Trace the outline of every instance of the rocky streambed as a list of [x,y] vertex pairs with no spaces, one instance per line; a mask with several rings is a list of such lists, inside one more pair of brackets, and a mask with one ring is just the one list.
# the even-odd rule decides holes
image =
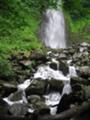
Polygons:
[[65,49],[53,50],[49,50],[48,49],[46,53],[39,53],[35,52],[29,53],[18,53],[17,55],[13,55],[8,59],[11,61],[15,75],[13,80],[0,80],[0,120],[8,119],[23,120],[49,120],[47,119],[54,120],[66,120],[70,119],[75,120],[89,120],[90,118],[89,112],[90,108],[90,44],[86,43],[82,43],[82,44]]

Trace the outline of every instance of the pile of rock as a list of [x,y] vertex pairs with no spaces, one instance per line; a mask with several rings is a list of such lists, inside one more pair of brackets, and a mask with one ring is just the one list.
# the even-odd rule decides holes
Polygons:
[[[12,63],[13,69],[16,75],[15,81],[13,80],[8,81],[8,82],[0,80],[0,116],[4,115],[5,116],[11,117],[11,119],[21,119],[19,120],[28,119],[34,120],[38,119],[38,115],[50,115],[50,106],[47,105],[46,102],[47,97],[44,97],[44,95],[48,95],[50,93],[54,92],[58,92],[61,96],[61,98],[57,105],[57,110],[58,114],[67,110],[73,107],[74,106],[81,106],[84,101],[88,101],[90,98],[90,44],[84,43],[83,43],[75,47],[75,46],[65,49],[47,51],[45,54],[33,52],[31,53],[20,53],[16,55],[12,55],[10,59]],[[19,90],[17,85],[23,83],[25,79],[27,79],[28,78],[32,81],[30,85],[24,90]],[[70,83],[72,90],[73,91],[68,94],[67,95],[68,92],[65,93],[63,90],[65,86],[65,84],[69,84]],[[53,77],[53,73],[55,73],[57,77]],[[9,102],[5,101],[7,96]],[[40,67],[43,68],[43,65],[45,69],[39,69]],[[39,77],[37,77],[38,75],[38,71],[40,72]],[[50,70],[49,72],[51,73],[47,74],[48,70]],[[59,74],[61,74],[62,78],[61,79]],[[44,75],[42,72],[43,70],[45,73]],[[70,71],[71,67],[73,70]],[[73,67],[74,68],[76,69],[74,71]],[[52,107],[56,106],[56,103],[55,105]],[[44,66],[49,66],[47,67]],[[62,81],[65,80],[64,82]]]

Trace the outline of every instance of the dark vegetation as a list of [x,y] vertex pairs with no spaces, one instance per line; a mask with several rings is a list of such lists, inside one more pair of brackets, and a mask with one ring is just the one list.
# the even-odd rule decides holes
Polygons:
[[89,35],[90,31],[90,1],[88,0],[64,0],[64,4],[65,16],[68,22],[67,22],[69,34],[68,32],[69,36],[69,38],[68,38],[72,43],[76,44],[76,43],[85,41],[90,43],[90,33]]

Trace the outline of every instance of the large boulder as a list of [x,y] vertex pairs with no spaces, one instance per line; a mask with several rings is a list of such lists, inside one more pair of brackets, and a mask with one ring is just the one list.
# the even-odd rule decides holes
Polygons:
[[2,100],[4,99],[0,98],[0,115],[2,116],[3,115],[7,115],[8,113],[8,106],[6,102]]
[[9,106],[9,113],[14,116],[25,116],[27,114],[28,110],[28,109],[27,105],[23,104],[19,104],[21,103],[17,104],[13,104],[12,106]]
[[49,90],[54,91],[59,91],[61,93],[64,86],[64,85],[63,81],[52,79],[48,81]]
[[85,95],[85,99],[90,99],[90,86],[83,86],[84,93]]
[[70,105],[75,103],[75,97],[74,99],[73,94],[68,95],[66,94],[64,95],[63,95],[62,99],[60,101],[57,109],[57,113],[63,112],[64,111],[70,108]]
[[32,52],[30,56],[30,60],[36,60],[34,61],[38,62],[38,64],[42,63],[46,63],[47,62],[47,58],[45,54],[34,52]]
[[90,80],[82,78],[83,77],[72,77],[70,81],[71,86],[72,86],[78,83],[81,84],[86,85],[90,85]]
[[43,95],[45,91],[46,86],[46,82],[48,81],[40,80],[33,80],[32,84],[26,89],[26,95],[30,95],[34,94]]
[[57,69],[57,64],[55,62],[51,62],[49,65],[51,69],[52,67],[53,70],[57,70],[58,68]]
[[11,83],[8,83],[4,81],[0,81],[0,96],[2,97],[6,97],[10,95],[12,93],[16,91],[17,91],[17,86]]
[[28,99],[29,103],[34,109],[36,111],[40,114],[49,114],[50,113],[50,109],[49,108],[45,103],[44,99],[37,95],[31,95]]
[[66,62],[64,61],[59,61],[59,70],[61,70],[65,76],[66,75],[69,73],[69,68]]
[[80,76],[86,78],[90,77],[90,67],[88,66],[83,66],[78,68],[80,69],[78,71]]
[[[23,96],[23,92],[21,91],[16,91],[16,92],[9,95],[9,100],[13,102],[16,101],[22,100]],[[25,97],[25,96],[24,95],[24,97]]]

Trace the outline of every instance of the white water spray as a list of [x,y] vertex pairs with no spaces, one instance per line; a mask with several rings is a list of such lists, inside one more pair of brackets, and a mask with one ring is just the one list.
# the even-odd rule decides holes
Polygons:
[[48,47],[55,49],[62,48],[66,48],[66,43],[65,28],[65,22],[63,12],[61,6],[60,8],[61,2],[61,0],[58,0],[57,3],[57,10],[53,9],[47,9],[44,16],[43,22],[41,26],[40,33],[40,37],[44,44]]

